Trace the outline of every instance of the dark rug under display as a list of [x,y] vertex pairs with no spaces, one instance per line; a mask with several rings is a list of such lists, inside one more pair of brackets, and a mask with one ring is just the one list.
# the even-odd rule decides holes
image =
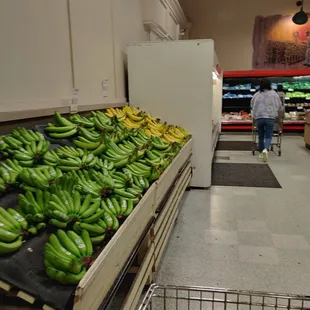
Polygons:
[[217,150],[228,151],[252,151],[252,150],[254,143],[251,141],[219,141],[217,146]]
[[235,186],[252,187],[275,188],[281,188],[281,186],[270,168],[267,164],[258,164],[224,163],[214,163],[212,169],[212,185],[221,186]]

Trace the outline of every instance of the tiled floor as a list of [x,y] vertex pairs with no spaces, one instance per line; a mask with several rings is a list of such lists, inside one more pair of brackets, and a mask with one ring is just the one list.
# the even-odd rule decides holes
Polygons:
[[[213,187],[209,190],[200,190],[190,191],[185,199],[170,241],[167,247],[156,281],[161,284],[194,285],[212,286],[239,289],[306,294],[310,293],[310,154],[304,147],[303,138],[299,136],[283,137],[283,157],[270,156],[269,164],[283,189],[250,188],[234,187]],[[252,152],[243,152],[221,151],[216,154],[227,158],[218,162],[258,163],[257,157],[252,156]],[[221,140],[251,139],[251,136],[230,136],[221,136]]]

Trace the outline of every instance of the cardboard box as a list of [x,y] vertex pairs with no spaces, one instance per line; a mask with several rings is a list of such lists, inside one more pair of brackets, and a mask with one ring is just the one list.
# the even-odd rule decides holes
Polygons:
[[309,111],[306,115],[306,124],[309,124],[310,126],[310,113]]
[[306,145],[309,145],[310,147],[310,122],[305,124],[304,138]]

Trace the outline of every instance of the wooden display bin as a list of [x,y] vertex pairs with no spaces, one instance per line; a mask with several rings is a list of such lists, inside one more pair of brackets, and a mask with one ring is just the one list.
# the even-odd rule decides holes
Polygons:
[[[184,164],[189,161],[192,150],[192,138],[185,145],[180,152],[162,175],[158,181],[154,182],[132,213],[116,233],[108,244],[103,250],[92,266],[77,287],[75,294],[74,310],[97,310],[107,295],[124,266],[150,220],[154,217],[158,206],[175,180]],[[149,248],[138,271],[136,278],[131,291],[133,293],[128,295],[126,305],[124,309],[132,309],[131,306],[137,303],[141,292],[149,276],[151,276],[154,268],[156,248],[154,242]],[[181,196],[186,188],[189,181],[184,183],[180,177],[171,196],[175,197],[175,193]],[[182,173],[186,175],[186,180],[190,179],[188,166]],[[169,235],[172,228],[170,226],[170,230],[166,232]],[[171,214],[175,217],[175,213]],[[168,225],[171,225],[171,220]]]
[[184,146],[180,152],[174,159],[167,169],[164,172],[161,176],[156,182],[158,187],[156,193],[154,207],[154,211],[155,213],[159,205],[162,201],[167,192],[167,191],[177,176],[177,175],[184,164],[192,154],[192,139],[190,139]]
[[153,207],[156,189],[156,184],[154,183],[136,207],[133,212],[123,224],[100,254],[77,287],[75,295],[74,310],[97,310],[98,308],[109,291],[118,275],[124,266],[129,256],[133,250],[146,226],[153,216]]

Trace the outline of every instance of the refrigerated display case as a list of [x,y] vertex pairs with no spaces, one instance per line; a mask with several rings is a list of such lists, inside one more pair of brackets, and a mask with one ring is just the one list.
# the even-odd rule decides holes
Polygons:
[[223,85],[222,123],[222,131],[248,131],[252,129],[252,122],[250,102],[254,94],[258,91],[260,79],[267,78],[271,80],[273,89],[277,89],[278,85],[282,85],[285,93],[285,110],[284,131],[303,131],[305,120],[305,110],[310,108],[310,70],[263,70],[241,71],[230,71],[224,72]]

